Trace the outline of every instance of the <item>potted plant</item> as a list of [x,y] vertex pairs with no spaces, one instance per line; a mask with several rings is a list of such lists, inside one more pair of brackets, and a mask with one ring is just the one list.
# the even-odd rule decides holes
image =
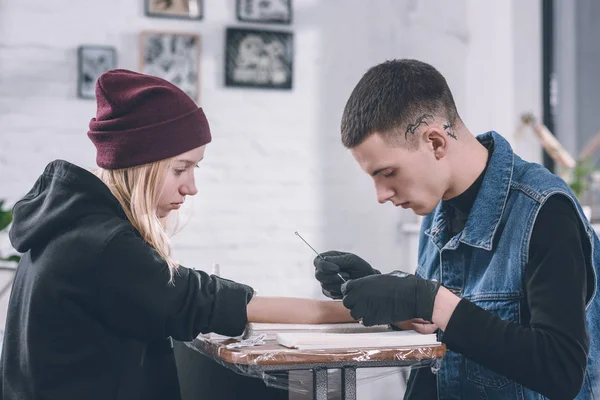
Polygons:
[[[2,234],[7,230],[9,226],[12,221],[12,213],[11,209],[4,209],[4,200],[0,200],[0,234]],[[18,263],[20,260],[20,256],[15,254],[9,255],[4,255],[0,252],[0,262]]]
[[591,176],[595,169],[592,162],[589,158],[582,158],[577,161],[575,166],[571,172],[571,178],[569,182],[569,186],[575,195],[582,204],[582,208],[587,217],[591,222],[591,207],[587,205],[583,206],[584,200],[583,198],[590,186]]

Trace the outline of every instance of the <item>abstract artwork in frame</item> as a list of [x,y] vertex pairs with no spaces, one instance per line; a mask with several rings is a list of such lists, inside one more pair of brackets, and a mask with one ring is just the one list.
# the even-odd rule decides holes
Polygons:
[[116,68],[117,61],[116,48],[109,46],[83,45],[78,47],[78,89],[77,91],[78,97],[86,99],[95,99],[95,88],[98,77],[107,71]]
[[293,79],[293,36],[291,32],[250,29],[227,28],[226,36],[225,85],[232,87],[245,87],[279,89],[291,89]]
[[191,97],[194,101],[199,102],[199,66],[200,36],[193,34],[189,34],[162,32],[149,32],[141,32],[140,39],[141,72],[150,75],[156,76],[165,79],[178,87]]
[[203,0],[144,0],[145,15],[149,17],[186,19],[195,20],[199,20],[203,19]]
[[238,20],[246,22],[263,23],[269,23],[290,24],[292,21],[292,0],[237,0],[237,16]]

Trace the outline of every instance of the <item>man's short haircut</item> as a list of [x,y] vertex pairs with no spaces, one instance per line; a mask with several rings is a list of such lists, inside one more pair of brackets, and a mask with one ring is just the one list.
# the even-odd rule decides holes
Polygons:
[[369,69],[363,76],[354,89],[347,102],[343,114],[341,125],[342,141],[345,147],[353,148],[361,144],[370,134],[376,132],[385,135],[392,143],[415,147],[418,127],[432,121],[434,116],[444,118],[444,124],[453,125],[458,117],[455,102],[444,76],[432,66],[418,60],[402,59],[386,61]]

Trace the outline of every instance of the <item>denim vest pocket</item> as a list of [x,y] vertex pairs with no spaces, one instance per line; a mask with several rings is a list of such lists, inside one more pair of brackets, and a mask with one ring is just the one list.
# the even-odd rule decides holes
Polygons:
[[[465,357],[465,361],[466,379],[474,383],[490,388],[500,388],[509,384],[512,380],[490,370]],[[504,320],[519,323],[519,300],[515,298],[513,299],[504,299],[477,301],[472,301],[478,306],[499,317]]]
[[499,388],[509,384],[511,380],[488,369],[483,367],[467,358],[465,358],[466,376],[468,380],[479,385],[485,386],[491,388]]

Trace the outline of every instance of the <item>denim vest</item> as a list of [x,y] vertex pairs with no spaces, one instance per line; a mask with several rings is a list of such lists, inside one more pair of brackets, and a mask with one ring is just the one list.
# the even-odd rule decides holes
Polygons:
[[[592,253],[586,256],[592,258],[594,287],[592,296],[586,307],[590,345],[586,376],[577,400],[600,398],[600,298],[597,294],[599,285],[600,243],[596,234],[584,215],[578,202],[564,181],[538,164],[526,162],[514,154],[508,142],[496,132],[488,132],[476,138],[485,145],[493,142],[493,150],[478,194],[462,232],[452,237],[447,230],[447,215],[442,203],[423,220],[420,237],[417,274],[423,278],[436,280],[457,295],[470,301],[505,320],[523,324],[521,308],[527,307],[525,300],[526,267],[528,260],[529,242],[537,214],[549,196],[559,193],[568,197],[576,207],[591,244]],[[442,360],[437,376],[438,399],[545,399],[541,395],[454,352],[448,351]]]

